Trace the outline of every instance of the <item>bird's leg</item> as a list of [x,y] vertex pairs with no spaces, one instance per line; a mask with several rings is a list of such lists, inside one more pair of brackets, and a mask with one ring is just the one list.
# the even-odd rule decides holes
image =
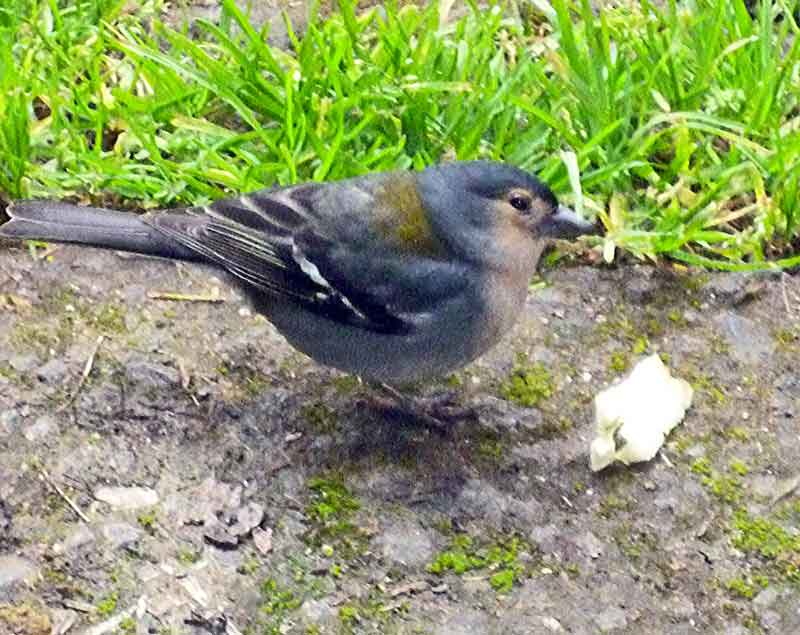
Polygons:
[[455,396],[450,392],[432,397],[417,397],[411,396],[385,383],[380,383],[376,387],[387,396],[389,403],[384,400],[382,407],[396,410],[423,424],[442,431],[450,429],[458,420],[474,416],[475,412],[473,408],[459,406],[455,402]]

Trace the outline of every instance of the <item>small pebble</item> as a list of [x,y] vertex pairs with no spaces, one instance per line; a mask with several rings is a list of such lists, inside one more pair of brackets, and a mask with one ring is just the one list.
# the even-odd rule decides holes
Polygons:
[[273,533],[271,528],[263,529],[255,527],[252,534],[254,543],[258,551],[263,555],[268,553],[273,549],[272,537]]

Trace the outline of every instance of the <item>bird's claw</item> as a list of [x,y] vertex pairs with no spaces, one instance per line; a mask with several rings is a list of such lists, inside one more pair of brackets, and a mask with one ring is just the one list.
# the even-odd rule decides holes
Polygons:
[[374,402],[379,409],[390,412],[403,418],[406,422],[410,422],[443,432],[450,432],[460,421],[477,416],[474,408],[462,406],[457,403],[456,394],[448,393],[431,397],[413,397],[385,384],[381,384],[380,389],[387,397],[375,397]]

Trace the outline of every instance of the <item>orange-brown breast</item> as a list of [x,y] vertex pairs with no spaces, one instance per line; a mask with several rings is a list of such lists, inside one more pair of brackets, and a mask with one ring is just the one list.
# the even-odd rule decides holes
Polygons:
[[486,311],[481,331],[478,335],[477,347],[479,354],[495,345],[514,325],[523,310],[530,280],[535,272],[537,262],[542,250],[542,245],[535,239],[530,230],[518,214],[504,206],[496,205],[495,209],[497,222],[494,228],[494,244],[497,250],[492,266],[485,272],[481,289],[483,305]]
[[509,276],[509,283],[513,285],[520,285],[523,278],[527,282],[534,272],[541,252],[541,246],[537,242],[530,228],[528,221],[515,211],[509,208],[495,204],[495,216],[494,239],[497,249],[503,256],[500,260],[506,264],[505,270]]

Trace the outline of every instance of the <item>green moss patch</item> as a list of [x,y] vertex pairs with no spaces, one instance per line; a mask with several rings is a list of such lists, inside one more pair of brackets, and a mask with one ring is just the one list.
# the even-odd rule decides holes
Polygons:
[[465,533],[454,536],[448,548],[439,553],[426,569],[431,573],[441,575],[448,573],[459,575],[472,571],[485,572],[489,577],[489,582],[495,591],[502,594],[510,592],[514,584],[528,573],[525,566],[517,559],[522,551],[531,551],[531,546],[518,537],[514,536],[489,543],[482,544]]
[[555,385],[550,372],[540,363],[529,364],[524,356],[520,356],[510,374],[502,384],[500,388],[500,393],[503,398],[523,407],[535,407],[541,402],[551,397],[554,393]]

